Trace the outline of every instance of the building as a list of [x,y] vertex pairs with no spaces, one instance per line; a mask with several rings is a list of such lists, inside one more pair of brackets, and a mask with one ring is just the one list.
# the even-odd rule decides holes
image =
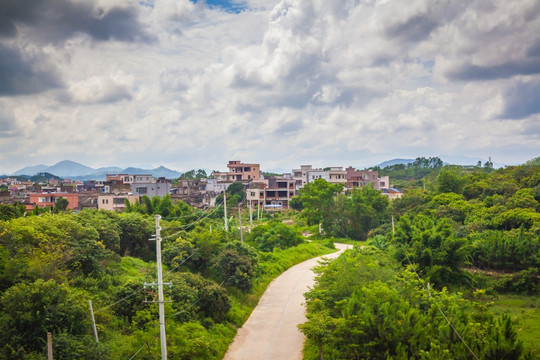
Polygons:
[[350,190],[357,187],[363,187],[369,184],[372,184],[373,188],[377,190],[380,190],[389,188],[389,176],[384,176],[379,178],[377,171],[371,170],[356,170],[350,166],[346,170],[346,188]]
[[29,200],[26,204],[26,210],[29,211],[33,209],[36,205],[41,208],[46,207],[54,207],[55,204],[58,198],[64,198],[68,200],[68,207],[66,208],[73,210],[79,207],[78,198],[78,193],[30,193],[29,196]]
[[229,181],[233,182],[238,181],[245,181],[258,180],[262,178],[260,168],[260,164],[252,164],[242,163],[239,161],[230,161],[227,165],[230,171],[226,172],[216,172],[212,175],[217,179],[223,181]]
[[292,172],[292,177],[295,181],[295,188],[296,192],[304,186],[309,182],[308,177],[308,172],[312,169],[312,165],[302,165],[301,164],[300,169],[293,169]]
[[278,177],[270,177],[268,180],[268,185],[264,183],[257,183],[251,188],[247,189],[246,194],[246,199],[250,205],[257,205],[272,210],[288,209],[290,200],[295,194],[295,188],[296,180],[292,178]]
[[308,180],[308,182],[313,182],[318,179],[322,179],[328,182],[330,178],[329,177],[329,172],[325,170],[321,169],[312,169],[307,172]]
[[397,198],[400,198],[404,195],[399,190],[392,188],[385,188],[387,189],[382,189],[381,195],[388,196],[389,200],[393,200]]
[[[149,182],[144,181],[142,177],[140,182],[137,178],[131,185],[131,193],[138,197],[145,195],[151,198],[155,196],[161,197],[165,196],[170,193],[171,187],[171,181],[164,178],[159,178]],[[136,179],[138,176],[136,174]]]
[[107,195],[98,195],[97,202],[98,210],[118,211],[125,212],[125,201],[126,199],[132,204],[139,200],[139,196],[129,195],[120,195],[111,194]]
[[333,184],[346,184],[347,180],[346,179],[347,172],[342,168],[344,167],[331,167],[328,171],[328,179],[327,181]]
[[[135,179],[135,175],[125,174],[106,174],[106,181],[111,181],[115,180],[123,183],[124,184],[129,184],[133,183]],[[150,175],[139,175],[142,176],[152,176]]]

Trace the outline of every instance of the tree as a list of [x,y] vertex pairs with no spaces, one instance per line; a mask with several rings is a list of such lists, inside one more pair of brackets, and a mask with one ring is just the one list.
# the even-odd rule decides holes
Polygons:
[[463,188],[463,182],[461,177],[456,168],[448,167],[448,166],[442,168],[437,178],[437,188],[439,193],[453,192],[460,194]]
[[334,198],[343,188],[342,184],[332,184],[322,179],[317,179],[313,182],[308,183],[301,189],[300,189],[298,197],[304,207],[302,215],[307,221],[309,225],[316,225],[323,221],[328,223],[332,215],[331,213],[335,206]]
[[53,211],[55,213],[63,212],[67,210],[69,203],[69,202],[66,198],[60,197],[56,199],[56,200]]
[[221,276],[224,283],[234,286],[243,291],[249,291],[252,286],[251,278],[254,276],[258,258],[255,250],[250,247],[239,242],[234,242],[225,245],[224,249],[220,253],[215,260],[214,267]]
[[252,229],[252,230],[249,236],[249,242],[261,251],[270,252],[275,248],[283,249],[298,245],[303,242],[302,237],[297,233],[295,229],[279,221],[275,221],[264,225],[260,225]]
[[0,298],[0,346],[4,355],[10,359],[13,352],[23,348],[24,353],[43,352],[46,345],[43,340],[47,331],[57,334],[81,335],[87,333],[88,329],[87,320],[87,304],[82,293],[70,289],[67,285],[59,284],[52,280],[46,282],[40,279],[35,282],[27,284],[22,282],[8,289]]
[[17,203],[9,205],[0,204],[0,221],[4,220],[4,221],[16,218],[21,217],[23,216],[26,210],[25,206],[22,204]]
[[121,214],[118,219],[118,224],[120,231],[120,253],[124,256],[132,256],[139,257],[143,259],[150,259],[154,257],[154,246],[149,240],[153,232],[152,221],[147,217],[141,214],[135,213],[127,213],[125,214]]

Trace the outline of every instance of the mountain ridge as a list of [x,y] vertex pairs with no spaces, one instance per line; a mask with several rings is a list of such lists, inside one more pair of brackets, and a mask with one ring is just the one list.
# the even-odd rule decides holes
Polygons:
[[154,169],[147,169],[132,167],[128,167],[124,169],[115,166],[103,167],[95,169],[71,160],[63,160],[51,166],[43,165],[29,166],[21,169],[11,174],[13,176],[21,176],[19,175],[33,176],[39,173],[49,173],[64,178],[70,178],[74,180],[104,180],[107,174],[116,174],[120,173],[131,174],[150,174],[156,177],[175,178],[179,177],[182,173],[178,171],[169,169],[161,165]]

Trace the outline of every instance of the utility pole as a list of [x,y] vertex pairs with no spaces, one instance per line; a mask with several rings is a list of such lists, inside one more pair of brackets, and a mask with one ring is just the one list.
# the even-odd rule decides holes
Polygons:
[[97,343],[99,342],[96,325],[93,309],[92,302],[91,300],[88,300],[89,304],[89,306],[91,314],[92,321],[93,327],[93,331],[95,336],[96,342]]
[[51,332],[47,332],[47,354],[48,360],[53,360],[53,355],[52,340],[52,336]]
[[166,330],[165,321],[164,297],[163,290],[163,276],[162,271],[161,250],[160,223],[161,215],[155,215],[156,237],[156,248],[157,270],[157,284],[150,284],[144,283],[144,288],[148,285],[152,286],[157,285],[158,287],[158,300],[159,314],[160,332],[161,354],[161,360],[167,360]]
[[224,221],[225,231],[228,232],[228,225],[227,212],[226,195],[226,191],[224,191]]
[[392,215],[392,232],[394,238],[395,232],[394,218]]
[[253,207],[252,209],[253,205],[252,200],[250,200],[250,206],[249,211],[250,209],[249,213],[250,217],[250,231],[253,226],[252,215]]
[[242,227],[241,210],[240,205],[238,205],[238,209],[239,223],[240,235],[241,239],[241,243],[243,243],[243,234]]

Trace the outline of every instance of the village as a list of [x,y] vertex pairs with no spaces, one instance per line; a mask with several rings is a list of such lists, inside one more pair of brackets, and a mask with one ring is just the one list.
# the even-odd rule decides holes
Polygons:
[[162,177],[155,177],[150,174],[107,174],[105,180],[74,180],[52,177],[40,182],[22,181],[12,177],[0,178],[0,203],[7,204],[22,203],[28,212],[35,208],[53,208],[60,197],[68,201],[67,209],[77,211],[86,208],[124,212],[127,202],[133,204],[145,196],[149,197],[170,195],[173,202],[183,201],[189,205],[201,209],[214,207],[216,198],[234,183],[241,183],[246,193],[247,204],[251,207],[255,206],[271,211],[290,210],[290,201],[305,185],[318,179],[322,179],[333,184],[342,184],[344,191],[370,186],[379,191],[391,200],[403,196],[400,191],[391,187],[389,176],[380,176],[376,170],[357,170],[350,166],[346,168],[340,167],[315,168],[311,165],[301,165],[299,169],[293,169],[290,173],[265,175],[258,163],[244,163],[240,161],[229,161],[227,165],[228,171],[214,172],[208,177],[169,179]]

